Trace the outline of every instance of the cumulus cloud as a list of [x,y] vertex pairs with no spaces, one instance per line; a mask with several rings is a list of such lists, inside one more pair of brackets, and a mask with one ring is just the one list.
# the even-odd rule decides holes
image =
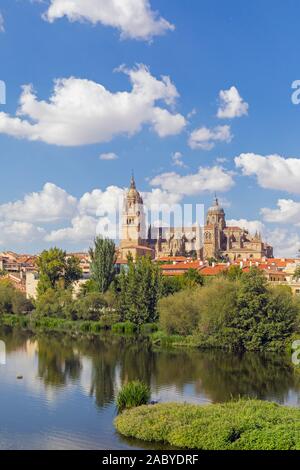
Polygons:
[[132,69],[120,68],[128,76],[132,86],[131,91],[111,92],[102,85],[92,81],[73,77],[55,80],[53,93],[48,101],[39,101],[31,85],[24,86],[20,99],[19,106],[15,118],[5,113],[0,113],[0,133],[33,141],[41,141],[50,144],[65,146],[77,146],[107,142],[119,135],[127,135],[131,136],[140,131],[144,125],[150,125],[157,134],[162,137],[178,134],[183,130],[186,124],[186,119],[180,114],[172,112],[157,105],[164,103],[168,107],[173,107],[179,95],[175,86],[167,76],[156,79],[145,65],[140,65]]
[[218,126],[212,129],[206,127],[202,127],[195,130],[191,133],[189,139],[188,143],[191,148],[194,149],[210,150],[215,147],[216,142],[222,142],[229,143],[232,141],[233,137],[230,126],[226,125],[224,126]]
[[93,24],[99,23],[106,26],[117,28],[121,33],[121,38],[131,38],[141,40],[148,40],[154,37],[175,29],[173,25],[163,18],[156,12],[152,10],[149,0],[52,0],[47,12],[44,14],[44,18],[50,22],[54,21],[65,16],[71,21],[87,21]]
[[282,257],[287,257],[294,258],[297,256],[300,245],[300,237],[298,233],[290,230],[290,229],[281,228],[277,228],[274,230],[269,230],[267,234],[267,239],[268,243],[272,245],[274,249],[275,256]]
[[244,153],[235,158],[235,163],[238,168],[241,168],[243,175],[248,176],[256,176],[259,185],[264,188],[285,191],[293,193],[300,194],[300,159],[296,158],[285,158],[276,154],[274,155],[263,156],[252,153]]
[[70,195],[64,190],[52,183],[46,183],[40,192],[35,192],[25,195],[24,199],[0,205],[0,218],[10,220],[16,220],[20,222],[33,222],[44,223],[57,221],[71,217],[75,212],[77,203],[76,198]]
[[254,235],[256,232],[264,234],[266,230],[265,226],[261,221],[257,220],[250,221],[246,219],[230,219],[232,220],[227,220],[227,226],[239,227],[243,229],[248,230],[250,234]]
[[0,246],[7,246],[11,247],[13,243],[14,244],[28,243],[36,241],[41,239],[45,236],[45,232],[44,228],[39,227],[31,223],[25,222],[4,220],[0,220]]
[[296,225],[300,226],[300,203],[294,201],[290,199],[279,199],[277,203],[277,209],[263,208],[261,211],[262,216],[266,222],[275,223]]
[[220,106],[218,110],[217,117],[221,119],[232,119],[237,117],[241,117],[248,114],[249,105],[243,99],[240,95],[236,87],[232,86],[229,90],[221,90],[219,95],[220,99]]
[[100,160],[109,161],[117,160],[119,158],[117,154],[112,152],[108,152],[110,153],[103,153],[99,156]]
[[181,152],[175,152],[172,156],[172,163],[175,167],[176,166],[183,168],[187,168],[182,159],[183,157],[183,156]]
[[230,190],[234,185],[233,175],[219,166],[215,166],[213,167],[200,167],[197,173],[184,176],[182,176],[174,172],[160,174],[151,180],[151,186],[159,186],[164,190],[176,194],[190,196],[200,194],[206,192],[220,191],[221,192]]
[[69,242],[73,243],[84,242],[92,242],[93,238],[96,237],[98,220],[96,218],[86,215],[82,215],[76,217],[72,219],[70,227],[60,229],[51,231],[47,236],[46,234],[45,240],[52,243],[61,242]]

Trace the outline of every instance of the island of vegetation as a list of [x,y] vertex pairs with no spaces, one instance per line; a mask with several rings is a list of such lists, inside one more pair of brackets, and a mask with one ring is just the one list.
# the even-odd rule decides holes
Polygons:
[[115,420],[115,425],[118,431],[124,436],[138,439],[142,441],[169,444],[178,449],[219,450],[300,450],[300,410],[262,401],[244,399],[223,404],[198,405],[171,403],[141,406],[124,411]]
[[214,348],[238,351],[276,351],[285,349],[300,332],[299,319],[300,301],[286,286],[270,286],[261,271],[254,267],[245,273],[237,266],[232,266],[226,271],[210,280],[203,278],[197,270],[190,269],[185,275],[177,277],[164,277],[159,264],[152,262],[150,258],[128,259],[128,266],[119,273],[115,271],[116,249],[113,241],[98,236],[90,250],[91,266],[91,277],[74,296],[73,284],[83,276],[77,258],[68,257],[63,250],[55,248],[42,252],[37,261],[39,273],[38,295],[36,300],[26,299],[25,295],[14,288],[4,276],[0,282],[0,320],[2,324],[27,328],[80,332],[97,333],[107,329],[120,334],[136,333],[149,335],[155,345],[185,346],[206,349]]

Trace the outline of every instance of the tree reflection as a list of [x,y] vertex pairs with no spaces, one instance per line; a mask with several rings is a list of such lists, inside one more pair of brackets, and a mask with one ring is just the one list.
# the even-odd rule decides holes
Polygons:
[[[58,334],[43,334],[33,335],[17,329],[6,328],[0,331],[6,343],[8,353],[21,350],[28,354],[35,354],[38,360],[38,377],[48,387],[65,387],[69,382],[77,383],[81,378],[82,368],[86,366],[85,387],[91,396],[95,397],[96,404],[100,409],[112,403],[119,387],[126,382],[138,379],[150,385],[157,394],[167,389],[174,388],[188,401],[190,392],[197,396],[205,396],[213,402],[221,402],[244,396],[277,401],[281,403],[288,401],[289,391],[299,392],[300,388],[300,378],[294,371],[290,359],[280,355],[264,355],[252,353],[241,355],[227,353],[218,351],[202,352],[195,350],[170,350],[154,349],[147,339],[133,336],[125,338],[103,333],[101,336],[77,336],[73,339],[70,335]],[[193,385],[187,389],[186,384]]]

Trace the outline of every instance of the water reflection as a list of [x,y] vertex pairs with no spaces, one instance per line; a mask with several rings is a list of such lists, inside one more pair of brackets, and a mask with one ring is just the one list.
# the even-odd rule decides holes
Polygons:
[[[55,403],[61,400],[59,407],[60,432],[65,432],[64,425],[69,427],[68,433],[74,432],[78,433],[80,426],[84,426],[83,406],[88,407],[89,418],[85,425],[85,447],[94,448],[103,445],[104,439],[107,446],[113,443],[117,448],[129,445],[126,441],[122,441],[115,435],[112,424],[115,411],[114,398],[119,388],[124,382],[135,379],[143,380],[151,386],[153,397],[165,401],[220,402],[241,396],[255,397],[261,399],[272,400],[285,404],[298,404],[300,393],[300,379],[291,366],[290,358],[279,355],[246,354],[242,356],[220,352],[204,352],[185,350],[181,351],[153,349],[148,340],[134,337],[121,338],[107,334],[100,337],[74,337],[58,334],[32,334],[15,329],[5,328],[0,331],[0,339],[5,340],[8,360],[7,367],[0,369],[0,395],[12,413],[14,409],[8,394],[17,393],[15,378],[16,371],[24,375],[22,395],[26,407],[26,399],[39,413],[40,419],[44,419],[45,425],[57,427],[58,415],[48,415],[44,408],[45,402]],[[68,445],[77,448],[81,438],[76,435]],[[73,411],[67,410],[72,406],[78,410],[76,418],[72,415]],[[94,398],[91,409],[87,402],[90,397]],[[19,431],[16,424],[14,431]],[[99,439],[103,442],[96,445]],[[37,429],[40,424],[36,422]]]

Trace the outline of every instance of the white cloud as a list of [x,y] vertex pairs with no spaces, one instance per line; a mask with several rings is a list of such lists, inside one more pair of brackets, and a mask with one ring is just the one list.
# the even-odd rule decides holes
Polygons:
[[175,152],[172,156],[172,163],[175,167],[176,166],[183,168],[186,168],[186,166],[182,160],[183,156],[181,152]]
[[277,204],[278,208],[277,209],[263,208],[261,211],[262,216],[266,222],[275,223],[281,223],[295,225],[300,225],[300,203],[294,201],[290,199],[279,199]]
[[250,234],[254,235],[257,232],[264,234],[266,229],[265,225],[260,221],[256,220],[252,221],[246,220],[248,219],[230,219],[232,220],[227,220],[227,226],[230,227],[230,226],[237,227],[248,230]]
[[94,216],[98,215],[99,216],[112,213],[122,207],[123,200],[124,194],[124,189],[120,188],[116,186],[108,186],[105,191],[99,190],[101,189],[96,189],[89,193],[85,193],[80,199],[78,207],[81,214],[88,214]]
[[65,16],[71,21],[87,21],[93,24],[99,23],[116,28],[120,31],[123,38],[132,38],[140,40],[148,40],[157,35],[161,35],[170,30],[174,30],[174,26],[151,9],[150,0],[51,0],[51,4],[44,16],[50,23]]
[[33,141],[42,141],[50,144],[66,146],[76,146],[108,142],[118,135],[133,135],[141,130],[143,126],[147,124],[153,127],[154,131],[161,137],[178,134],[183,130],[186,124],[186,119],[180,114],[174,114],[168,110],[157,106],[157,102],[164,103],[168,106],[174,105],[178,96],[178,92],[168,76],[164,76],[159,80],[152,76],[148,68],[144,64],[130,70],[123,67],[121,69],[129,78],[133,88],[130,92],[124,91],[113,93],[100,84],[89,80],[79,79],[74,77],[56,80],[53,93],[48,102],[38,100],[32,86],[24,86],[20,99],[20,104],[15,117],[0,112],[0,133]]
[[197,149],[210,150],[215,147],[216,142],[222,142],[229,143],[232,141],[233,137],[230,126],[227,125],[223,126],[218,126],[212,129],[206,127],[202,127],[193,131],[190,135],[188,143],[192,149]]
[[151,186],[159,186],[164,190],[174,194],[179,194],[189,196],[200,194],[205,192],[222,191],[229,191],[234,185],[234,181],[231,173],[225,171],[222,167],[216,166],[210,168],[200,167],[197,173],[184,176],[182,176],[174,172],[161,174],[151,180]]
[[24,199],[15,202],[11,202],[0,205],[0,218],[6,219],[12,221],[19,221],[33,223],[42,223],[53,222],[68,218],[74,215],[77,203],[76,198],[68,194],[66,191],[51,183],[46,183],[40,192],[35,192],[25,195]]
[[0,11],[0,33],[4,33],[5,31],[5,26],[3,14]]
[[183,197],[179,194],[173,193],[166,191],[164,191],[158,188],[154,188],[151,192],[146,192],[142,193],[142,195],[144,202],[145,206],[150,210],[152,206],[158,206],[165,205],[172,206],[180,202],[182,198]]
[[46,232],[43,228],[36,226],[32,223],[16,221],[0,220],[0,245],[5,246],[9,249],[11,249],[12,244],[20,244],[25,242],[28,243],[33,242],[37,240],[43,239]]
[[243,100],[238,91],[236,87],[232,86],[229,90],[221,90],[219,95],[220,97],[220,106],[218,110],[217,117],[221,119],[231,119],[243,116],[248,114],[249,105]]
[[282,257],[289,257],[294,258],[296,257],[300,247],[300,238],[299,233],[293,232],[289,229],[280,229],[278,228],[272,231],[268,231],[267,235],[267,239],[268,243],[272,245],[274,249],[275,256]]
[[62,242],[62,241],[67,242],[75,243],[82,242],[91,242],[97,233],[97,227],[98,221],[96,218],[86,215],[74,217],[71,222],[71,227],[51,231],[45,238],[46,241],[51,243]]
[[243,175],[248,176],[256,176],[259,185],[264,188],[269,189],[281,190],[293,193],[300,194],[300,159],[296,158],[285,158],[275,154],[276,155],[263,156],[252,153],[244,153],[235,158],[235,163],[238,168],[241,168]]
[[99,156],[100,160],[108,161],[117,160],[119,158],[118,155],[112,152],[108,152],[110,153],[103,153]]

